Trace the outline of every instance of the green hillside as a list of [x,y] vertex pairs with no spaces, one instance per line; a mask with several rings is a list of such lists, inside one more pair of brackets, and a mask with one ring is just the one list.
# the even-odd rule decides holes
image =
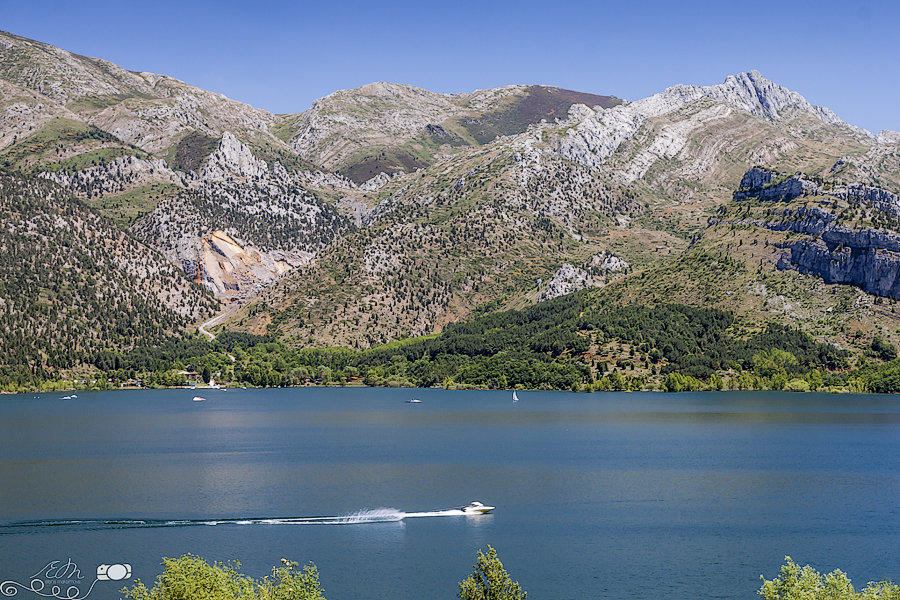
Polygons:
[[219,302],[190,282],[161,256],[126,235],[111,222],[96,215],[51,182],[5,173],[0,178],[0,292],[0,387],[26,386],[46,376],[56,376],[92,362],[95,354],[104,349],[124,349],[160,343],[180,333],[193,320],[214,310]]

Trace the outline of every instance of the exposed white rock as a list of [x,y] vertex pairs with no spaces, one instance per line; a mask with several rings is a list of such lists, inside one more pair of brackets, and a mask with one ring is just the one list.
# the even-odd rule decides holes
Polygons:
[[881,130],[877,135],[877,142],[880,144],[900,144],[900,132],[893,131],[889,130]]
[[231,133],[226,131],[223,135],[218,148],[209,157],[201,175],[205,181],[225,181],[231,178],[236,177],[248,179],[261,178],[267,175],[269,171],[268,165],[263,161],[254,157],[249,147],[234,137]]
[[567,263],[565,263],[560,268],[550,279],[538,300],[540,302],[546,301],[560,296],[570,294],[590,286],[590,275],[584,270]]
[[627,271],[629,265],[619,257],[607,252],[600,252],[592,257],[582,268],[566,263],[553,275],[544,288],[538,300],[540,302],[548,300],[564,295],[576,292],[589,287],[602,287],[612,278],[619,276]]
[[588,270],[594,273],[607,272],[611,272],[618,273],[627,271],[629,267],[628,263],[619,257],[613,254],[605,252],[600,252],[591,258],[587,266]]
[[[567,123],[572,127],[553,150],[562,156],[589,166],[597,167],[616,151],[624,141],[633,137],[646,120],[670,113],[688,104],[705,98],[737,108],[756,116],[772,120],[779,120],[787,109],[799,110],[829,124],[845,127],[869,138],[874,137],[869,132],[849,125],[841,120],[829,109],[812,105],[799,94],[769,80],[756,71],[728,76],[724,83],[711,86],[677,85],[660,93],[632,103],[607,109],[596,107],[592,110],[584,106],[572,106]],[[650,153],[667,155],[683,144],[682,140],[689,131],[685,126],[678,131],[665,131],[670,139],[662,143]],[[728,116],[726,111],[706,115],[707,118]],[[636,173],[642,172],[642,167],[638,166]]]
[[674,158],[683,150],[695,131],[702,128],[711,122],[727,118],[734,109],[726,104],[715,104],[704,108],[686,118],[662,125],[654,134],[648,145],[642,145],[639,150],[615,176],[619,181],[627,183],[634,181],[643,177],[650,168],[659,160],[664,160]]
[[394,177],[385,172],[380,172],[380,173],[359,185],[359,189],[366,192],[374,191],[382,187],[389,182]]

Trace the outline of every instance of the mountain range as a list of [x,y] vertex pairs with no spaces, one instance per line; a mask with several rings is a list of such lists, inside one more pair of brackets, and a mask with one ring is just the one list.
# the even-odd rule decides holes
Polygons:
[[[859,352],[876,336],[897,342],[900,323],[893,309],[900,292],[900,133],[868,133],[752,70],[711,86],[679,85],[636,101],[539,85],[510,86],[459,94],[439,94],[406,85],[381,82],[333,93],[302,112],[278,116],[162,75],[138,72],[0,31],[0,159],[4,262],[0,308],[10,340],[31,340],[21,362],[48,368],[89,362],[90,352],[156,342],[227,310],[217,328],[275,336],[292,345],[361,347],[439,332],[450,323],[492,311],[523,308],[589,287],[599,303],[679,303],[730,310],[745,324],[783,323],[800,327],[820,340]],[[69,337],[38,343],[35,324],[55,319],[71,322]],[[103,320],[85,313],[86,305],[103,306]],[[136,312],[149,316],[147,324],[134,328]]]

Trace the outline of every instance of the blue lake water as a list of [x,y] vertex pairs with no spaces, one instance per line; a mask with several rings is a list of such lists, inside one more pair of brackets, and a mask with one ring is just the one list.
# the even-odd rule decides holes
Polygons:
[[[824,572],[841,567],[860,585],[869,580],[900,579],[900,401],[897,397],[774,393],[594,394],[523,392],[515,405],[508,392],[308,388],[304,389],[204,391],[207,402],[195,403],[189,390],[82,393],[73,401],[53,395],[0,396],[0,580],[25,582],[51,560],[76,563],[89,588],[98,564],[130,563],[133,577],[151,582],[160,571],[160,557],[194,553],[212,561],[241,560],[243,572],[260,578],[284,558],[317,564],[328,600],[454,598],[458,581],[470,574],[477,550],[493,545],[510,573],[533,598],[755,598],[760,574],[774,577],[787,554]],[[475,499],[498,507],[493,514],[477,517],[440,513]],[[122,582],[98,581],[89,598],[118,598]],[[360,524],[296,522],[296,518],[331,515]],[[38,598],[30,591],[20,590],[17,599]],[[405,517],[414,512],[436,513],[431,516]],[[415,395],[422,404],[404,403]]]

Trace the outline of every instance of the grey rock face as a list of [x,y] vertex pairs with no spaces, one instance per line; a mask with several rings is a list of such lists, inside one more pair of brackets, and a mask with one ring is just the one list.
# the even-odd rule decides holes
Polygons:
[[788,108],[796,108],[809,113],[827,123],[841,125],[845,124],[828,108],[812,105],[801,95],[767,79],[755,70],[739,74],[728,76],[723,84],[703,88],[706,96],[731,104],[753,114],[773,120],[780,119],[780,112]]
[[[746,172],[741,181],[738,190],[732,195],[735,201],[754,199],[765,201],[781,201],[786,202],[801,197],[822,194],[845,200],[850,200],[866,204],[900,218],[900,196],[881,188],[856,183],[848,185],[837,186],[827,189],[814,182],[804,178],[799,174],[789,175],[781,174],[764,168],[754,167]],[[838,170],[844,161],[838,160],[830,171]]]
[[896,217],[900,217],[900,196],[880,188],[859,184],[853,184],[851,185],[838,187],[830,191],[829,194],[839,198],[855,200],[865,204],[869,204],[878,209],[889,213]]
[[[837,224],[837,217],[824,207],[806,206],[779,212],[779,220],[753,221],[754,225],[778,231],[790,231],[812,237],[784,243],[786,251],[777,264],[780,270],[793,269],[805,274],[812,274],[820,277],[827,283],[855,285],[869,293],[900,300],[900,234],[872,228],[853,228]],[[738,201],[756,198],[766,201],[787,201],[811,195],[827,195],[837,198],[854,200],[896,216],[900,215],[900,197],[883,189],[858,184],[854,184],[827,189],[798,175],[786,176],[761,168],[754,168],[745,173],[734,199]]]
[[[867,244],[873,239],[871,233],[864,230],[854,235],[839,236],[854,245],[834,243],[825,238],[802,240],[789,245],[789,253],[782,257],[778,264],[779,269],[794,269],[802,273],[818,275],[827,283],[850,284],[876,295],[900,300],[900,251]],[[900,238],[895,237],[891,246],[900,249]]]
[[389,182],[390,182],[393,176],[385,172],[381,172],[358,186],[360,190],[368,192],[375,191],[379,189]]
[[745,174],[740,183],[739,190],[734,193],[733,199],[739,201],[754,198],[765,201],[789,201],[799,197],[813,195],[819,192],[819,186],[813,182],[805,179],[798,175],[794,175],[787,177],[765,169],[754,167]]
[[203,179],[209,181],[225,181],[233,177],[250,179],[265,177],[268,173],[268,166],[265,162],[254,157],[249,148],[237,139],[230,132],[225,132],[217,150],[210,156],[202,173]]

